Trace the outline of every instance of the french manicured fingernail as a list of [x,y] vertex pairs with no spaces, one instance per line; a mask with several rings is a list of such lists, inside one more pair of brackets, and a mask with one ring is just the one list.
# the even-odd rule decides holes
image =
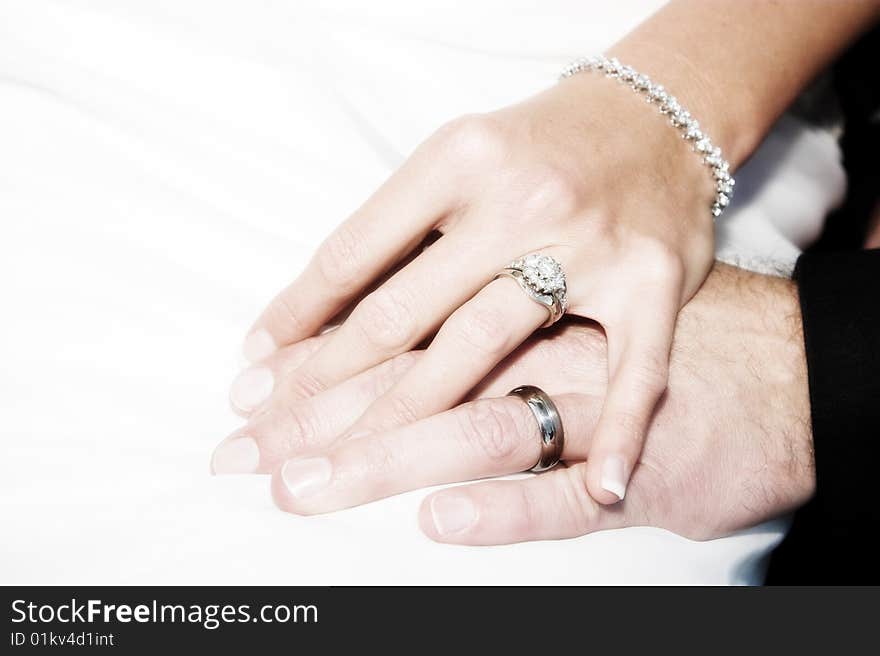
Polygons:
[[247,361],[252,362],[256,362],[264,359],[273,353],[277,350],[277,346],[271,335],[264,329],[257,329],[248,335],[245,340],[242,349],[243,354]]
[[290,494],[296,498],[301,499],[311,496],[321,491],[330,481],[332,470],[329,459],[321,457],[294,459],[286,461],[281,470],[281,477]]
[[460,494],[441,494],[434,497],[431,501],[430,508],[435,528],[440,535],[447,535],[461,532],[471,527],[477,520],[477,514],[476,509],[470,499]]
[[256,471],[259,465],[260,459],[259,449],[255,441],[249,437],[233,438],[218,445],[212,457],[212,470],[214,474],[235,474],[252,473]]
[[268,398],[274,388],[274,378],[271,370],[266,367],[251,367],[241,372],[234,380],[230,392],[230,400],[235,407],[244,411],[252,410],[261,404]]
[[600,484],[603,489],[617,496],[620,500],[624,499],[627,485],[626,468],[624,461],[620,456],[609,456],[603,464],[601,472],[601,479]]

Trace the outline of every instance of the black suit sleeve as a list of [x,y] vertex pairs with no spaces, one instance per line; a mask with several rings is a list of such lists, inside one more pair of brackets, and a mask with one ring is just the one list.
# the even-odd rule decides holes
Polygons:
[[795,515],[791,532],[771,557],[767,584],[880,584],[880,556],[875,537],[880,529],[880,249],[857,252],[804,254],[798,261],[794,276],[799,288],[808,371],[817,486],[815,497]]

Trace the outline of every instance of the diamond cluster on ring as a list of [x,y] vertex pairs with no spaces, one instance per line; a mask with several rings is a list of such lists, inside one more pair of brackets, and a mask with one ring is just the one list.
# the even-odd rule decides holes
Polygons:
[[537,293],[551,298],[555,296],[561,304],[564,311],[567,306],[565,275],[560,264],[550,256],[539,254],[530,254],[511,263],[510,267],[521,271],[524,279],[531,289]]

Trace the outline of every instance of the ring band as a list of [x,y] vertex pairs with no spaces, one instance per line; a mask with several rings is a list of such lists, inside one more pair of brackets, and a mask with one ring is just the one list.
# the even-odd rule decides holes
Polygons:
[[534,301],[545,307],[549,314],[548,319],[541,327],[547,327],[558,321],[564,314],[567,308],[567,291],[565,274],[560,264],[553,258],[547,255],[534,253],[514,261],[496,274],[493,280],[502,277],[507,277],[516,281],[524,292]]
[[564,444],[564,432],[562,422],[558,410],[550,397],[539,388],[532,386],[520,386],[510,391],[507,396],[518,396],[527,404],[537,421],[541,436],[541,452],[538,461],[529,471],[536,472],[542,472],[550,469],[557,465],[561,458]]

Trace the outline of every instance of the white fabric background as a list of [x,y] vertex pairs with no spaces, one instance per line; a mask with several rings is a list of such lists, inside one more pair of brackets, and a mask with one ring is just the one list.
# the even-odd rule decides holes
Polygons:
[[[454,115],[497,107],[539,90],[571,57],[603,49],[660,2],[583,3],[569,0],[436,2],[220,2],[204,0],[0,0],[0,445],[0,583],[356,584],[365,583],[753,583],[760,580],[762,559],[781,537],[786,522],[771,523],[723,540],[697,544],[654,528],[627,529],[567,541],[484,548],[435,545],[418,532],[414,513],[423,491],[329,516],[302,519],[273,509],[264,477],[211,478],[207,466],[212,447],[237,424],[225,401],[244,331],[266,300],[296,273],[311,250],[433,129]],[[719,228],[720,251],[727,257],[793,259],[844,189],[837,151],[832,139],[789,120],[741,175],[736,208]]]

